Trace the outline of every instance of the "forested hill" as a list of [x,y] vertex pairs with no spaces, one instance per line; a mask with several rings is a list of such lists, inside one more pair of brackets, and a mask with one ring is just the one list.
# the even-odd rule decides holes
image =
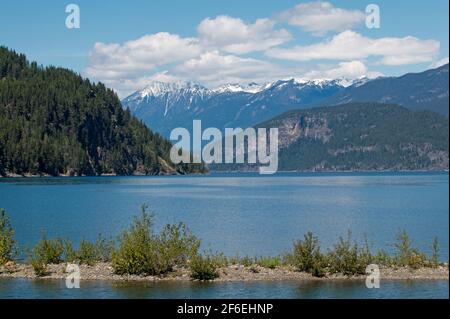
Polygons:
[[171,143],[158,134],[154,133],[122,107],[117,95],[101,83],[95,84],[67,69],[39,66],[34,62],[30,63],[23,54],[19,54],[4,47],[0,47],[0,175],[89,175],[114,174],[122,175],[143,174],[188,173],[201,170],[202,166],[173,165],[169,158]]
[[414,112],[400,106],[374,103],[353,103],[340,106],[319,108],[301,111],[293,111],[285,114],[263,125],[263,127],[278,127],[280,131],[280,170],[350,171],[355,170],[445,170],[449,168],[449,123],[447,117],[428,111],[420,111]]
[[[449,122],[447,117],[430,111],[411,111],[401,106],[375,103],[352,103],[345,105],[315,108],[306,110],[290,111],[257,126],[264,128],[279,128],[279,171],[356,171],[449,170]],[[224,165],[211,165],[212,170],[256,170],[256,165]]]

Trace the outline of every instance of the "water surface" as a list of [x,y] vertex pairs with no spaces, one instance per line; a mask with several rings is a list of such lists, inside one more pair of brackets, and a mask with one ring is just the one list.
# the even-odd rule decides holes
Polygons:
[[222,251],[229,255],[262,255],[279,254],[289,249],[293,240],[310,230],[319,236],[323,247],[327,248],[350,229],[354,237],[362,240],[366,235],[373,248],[391,248],[397,232],[401,229],[406,230],[420,249],[427,251],[435,235],[441,241],[442,260],[448,260],[448,225],[449,219],[448,174],[387,174],[283,174],[267,177],[252,174],[199,176],[159,177],[111,177],[0,179],[0,206],[6,209],[16,229],[16,238],[22,244],[36,243],[43,229],[51,236],[61,236],[77,241],[83,238],[93,240],[101,233],[108,236],[115,236],[128,225],[144,203],[148,203],[156,218],[156,227],[160,228],[164,223],[184,222],[202,239],[204,247]]
[[331,299],[373,299],[377,298],[392,299],[424,298],[429,299],[438,299],[449,298],[449,288],[448,281],[389,281],[381,282],[379,289],[366,289],[364,281],[303,282],[249,282],[213,283],[183,282],[144,283],[138,282],[133,283],[101,282],[82,282],[79,289],[67,289],[63,280],[42,280],[32,281],[24,279],[6,280],[0,280],[0,298],[83,298],[87,299],[100,298],[121,299],[125,298],[144,299],[161,299],[165,298],[174,299],[213,299],[217,298],[230,299]]
[[[290,250],[293,241],[310,230],[320,237],[322,250],[330,248],[337,239],[351,230],[353,237],[361,241],[367,237],[373,250],[381,248],[392,251],[396,232],[406,230],[413,239],[413,244],[429,254],[433,237],[438,237],[441,248],[441,261],[448,261],[449,212],[448,173],[389,173],[313,174],[281,173],[274,176],[262,176],[255,174],[214,174],[206,176],[139,177],[108,177],[0,179],[0,207],[6,209],[16,230],[16,240],[23,246],[30,246],[38,240],[43,229],[51,237],[57,236],[67,238],[76,242],[82,239],[95,240],[99,233],[114,237],[127,227],[143,203],[148,203],[155,216],[155,228],[160,229],[165,223],[185,222],[202,241],[202,248],[223,252],[228,255],[278,255]],[[387,284],[390,289],[371,292],[352,283],[337,284],[331,283],[319,287],[289,283],[222,284],[209,286],[182,284],[177,289],[155,286],[139,289],[135,286],[115,288],[106,283],[95,283],[82,292],[76,292],[82,297],[132,297],[141,293],[144,298],[187,295],[202,298],[210,293],[214,296],[275,297],[281,295],[289,298],[342,297],[403,297],[408,294],[421,297],[448,297],[448,282],[397,283]],[[0,296],[15,296],[26,287],[30,292],[21,296],[50,297],[60,293],[65,297],[71,297],[67,291],[62,292],[57,283],[32,283],[25,281],[1,281]]]

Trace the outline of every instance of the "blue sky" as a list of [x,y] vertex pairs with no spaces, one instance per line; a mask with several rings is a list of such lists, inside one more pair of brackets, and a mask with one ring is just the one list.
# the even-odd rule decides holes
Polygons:
[[[285,77],[348,77],[394,75],[424,70],[448,60],[449,32],[448,0],[414,1],[399,0],[359,1],[332,1],[319,3],[315,1],[191,0],[146,1],[142,0],[120,1],[80,0],[67,1],[49,0],[36,1],[22,0],[3,0],[0,9],[0,43],[23,53],[42,64],[67,67],[113,87],[123,96],[154,80],[172,81],[179,80],[194,80],[208,86],[216,86],[225,81],[248,82],[253,81],[262,82]],[[371,3],[377,4],[381,11],[381,28],[367,29],[359,14]],[[65,22],[67,15],[65,8],[68,3],[78,4],[81,11],[81,29],[66,29]],[[330,26],[314,18],[314,14],[328,14]]]

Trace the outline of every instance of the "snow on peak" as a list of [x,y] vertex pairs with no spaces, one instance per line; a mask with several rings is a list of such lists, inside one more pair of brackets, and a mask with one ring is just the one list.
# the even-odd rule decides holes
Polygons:
[[192,82],[188,81],[182,82],[163,82],[155,81],[145,87],[145,88],[138,92],[141,98],[152,96],[161,96],[170,93],[180,92],[191,93],[195,94],[196,93],[202,94],[209,90],[199,84]]
[[253,82],[246,85],[243,85],[235,83],[230,83],[222,85],[212,90],[213,92],[218,93],[234,93],[238,92],[249,93],[257,93],[264,89],[264,85],[260,85],[256,83]]

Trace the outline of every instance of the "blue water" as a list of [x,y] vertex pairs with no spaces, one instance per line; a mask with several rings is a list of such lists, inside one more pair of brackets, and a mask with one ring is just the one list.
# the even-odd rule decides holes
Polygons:
[[288,299],[360,299],[364,298],[391,299],[425,298],[430,299],[449,299],[449,281],[381,281],[379,289],[367,289],[363,281],[313,282],[233,282],[222,283],[174,282],[147,283],[137,282],[130,283],[104,282],[81,282],[80,289],[67,289],[63,280],[40,280],[12,279],[0,280],[0,298],[84,298],[88,299],[99,298],[111,298],[115,299],[124,298],[142,299],[146,298],[159,299],[167,298],[184,299],[212,299],[216,298],[233,299],[275,299],[279,298]]
[[[6,209],[16,230],[16,240],[23,246],[28,246],[38,241],[41,231],[45,230],[49,237],[58,236],[77,241],[81,239],[95,240],[99,233],[108,236],[115,236],[130,224],[133,216],[138,214],[140,205],[147,202],[156,216],[156,229],[167,223],[184,221],[196,235],[202,239],[202,247],[230,255],[277,255],[290,249],[292,242],[310,230],[320,237],[322,250],[327,248],[350,229],[355,239],[362,240],[366,235],[373,250],[381,248],[390,251],[397,232],[401,229],[407,231],[418,248],[429,253],[433,237],[438,237],[441,247],[441,261],[448,261],[449,215],[449,177],[447,173],[398,173],[310,174],[282,173],[274,176],[261,176],[256,174],[212,175],[208,176],[56,178],[0,179],[0,207]],[[97,285],[96,291],[108,290]]]

